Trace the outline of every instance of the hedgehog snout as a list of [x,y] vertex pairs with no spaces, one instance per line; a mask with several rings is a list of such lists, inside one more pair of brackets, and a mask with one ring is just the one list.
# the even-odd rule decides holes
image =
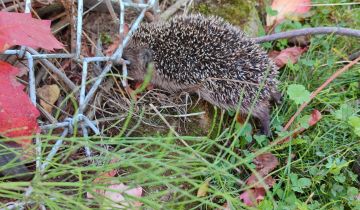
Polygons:
[[145,76],[147,70],[147,66],[152,62],[152,54],[150,50],[149,49],[145,49],[138,47],[134,47],[130,46],[124,49],[123,59],[127,60],[131,63],[126,67],[128,67],[128,71],[129,77],[130,77],[135,80],[143,80]]

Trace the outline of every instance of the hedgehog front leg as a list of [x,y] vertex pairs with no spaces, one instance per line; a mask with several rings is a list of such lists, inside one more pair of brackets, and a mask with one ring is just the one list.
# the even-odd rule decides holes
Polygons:
[[269,105],[265,104],[260,104],[260,105],[255,107],[252,114],[255,119],[256,117],[256,119],[260,125],[260,133],[265,135],[269,137],[271,137],[270,124],[270,114]]
[[281,93],[277,91],[273,91],[272,93],[271,91],[271,101],[277,105],[280,105],[282,101],[282,97]]

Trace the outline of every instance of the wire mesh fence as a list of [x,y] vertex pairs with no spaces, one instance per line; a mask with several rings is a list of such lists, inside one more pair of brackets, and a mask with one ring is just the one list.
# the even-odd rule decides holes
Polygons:
[[[69,54],[59,53],[40,53],[29,47],[22,46],[19,50],[7,50],[1,54],[8,55],[15,55],[28,60],[27,65],[29,72],[29,95],[32,103],[36,106],[36,89],[34,65],[34,60],[38,60],[67,85],[71,90],[75,92],[79,90],[78,99],[79,106],[74,115],[65,119],[63,122],[52,124],[40,125],[41,131],[57,128],[62,128],[62,133],[58,138],[45,159],[41,159],[42,144],[42,140],[40,136],[40,131],[36,136],[36,169],[40,174],[44,174],[49,164],[63,144],[63,139],[68,135],[73,133],[75,129],[80,129],[84,139],[88,138],[89,132],[89,128],[96,136],[101,134],[96,124],[83,113],[85,111],[104,78],[108,74],[112,67],[114,62],[123,66],[122,71],[122,85],[126,87],[127,67],[128,61],[121,59],[124,48],[143,19],[146,11],[150,9],[157,13],[158,9],[158,4],[157,0],[151,0],[146,3],[142,1],[135,2],[127,0],[118,0],[120,15],[118,18],[119,30],[119,36],[124,38],[112,55],[108,56],[84,57],[81,55],[83,22],[83,16],[104,1],[99,1],[86,11],[84,11],[84,0],[78,0],[77,4],[76,25],[76,47],[74,52]],[[62,71],[48,60],[57,58],[69,59],[82,65],[81,85],[77,86]],[[131,26],[128,33],[124,34],[126,7],[136,8],[141,11]],[[91,82],[87,81],[88,69],[89,63],[106,62],[105,66],[98,77]],[[6,209],[17,209],[33,202],[30,198],[28,202],[12,202],[8,204]],[[31,0],[25,0],[25,13],[30,13],[32,2]],[[25,197],[31,198],[32,186],[25,191]],[[91,148],[85,147],[85,152],[86,156],[91,157]],[[86,85],[91,84],[89,91],[86,91]],[[110,13],[114,11],[110,5],[108,8]],[[45,209],[45,206],[40,207]],[[79,126],[74,126],[76,124]]]

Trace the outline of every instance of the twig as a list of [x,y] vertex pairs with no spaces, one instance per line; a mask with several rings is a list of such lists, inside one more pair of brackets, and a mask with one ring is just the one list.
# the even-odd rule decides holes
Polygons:
[[347,58],[351,61],[352,61],[356,59],[356,58],[360,56],[360,51],[356,52],[352,54]]
[[160,18],[164,20],[166,20],[174,14],[178,9],[189,1],[190,0],[177,0],[177,2],[171,6],[160,15]]
[[118,22],[119,20],[117,16],[117,14],[116,14],[111,1],[109,0],[105,0],[106,6],[114,22]]
[[[48,67],[50,71],[51,71],[61,78],[65,83],[72,91],[76,90],[77,86],[62,72],[52,63],[46,59],[40,59],[43,64],[47,67]],[[27,48],[27,49],[31,54],[35,55],[39,55],[39,53],[35,50],[31,48]]]
[[164,116],[178,118],[182,118],[194,116],[204,115],[206,112],[204,111],[200,112],[194,113],[183,114],[175,115],[164,114]]
[[25,6],[25,2],[21,2],[23,3],[15,4],[14,5],[1,9],[1,11],[11,12],[19,8],[23,8],[21,7]]
[[319,92],[320,92],[331,82],[335,79],[341,74],[348,70],[351,66],[355,65],[359,60],[360,62],[360,55],[358,58],[352,61],[348,64],[342,68],[338,70],[329,78],[318,88],[310,95],[310,99],[309,101],[302,104],[288,122],[283,129],[283,131],[286,131],[291,125],[294,121],[295,119],[301,112],[309,103],[311,100],[317,96]]
[[290,38],[298,36],[310,35],[323,34],[333,34],[344,35],[349,36],[360,37],[360,30],[346,28],[338,27],[317,27],[313,28],[306,28],[302,29],[283,32],[273,34],[255,38],[252,39],[257,43],[261,43],[281,39]]

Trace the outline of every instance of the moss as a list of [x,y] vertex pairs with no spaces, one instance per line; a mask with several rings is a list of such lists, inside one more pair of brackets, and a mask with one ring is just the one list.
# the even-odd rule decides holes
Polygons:
[[211,0],[206,3],[202,3],[198,4],[195,8],[196,11],[201,13],[205,15],[214,15],[219,16],[223,18],[231,23],[235,25],[242,26],[248,21],[250,11],[255,7],[256,1],[248,0]]

